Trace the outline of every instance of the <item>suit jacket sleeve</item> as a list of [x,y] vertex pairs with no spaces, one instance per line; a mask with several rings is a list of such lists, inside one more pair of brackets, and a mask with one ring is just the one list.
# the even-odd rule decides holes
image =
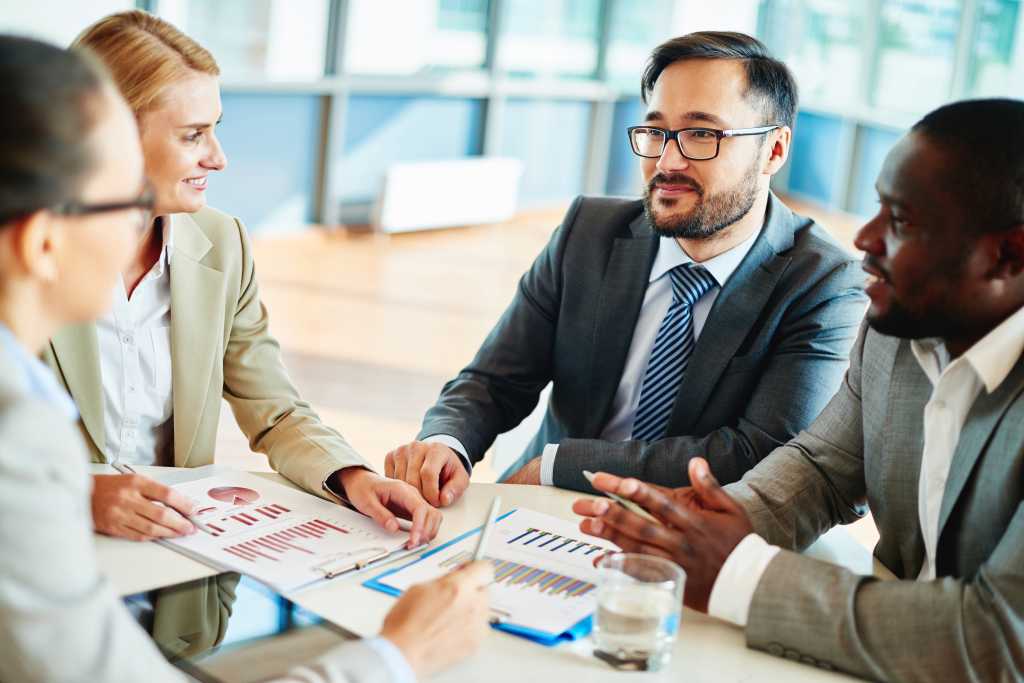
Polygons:
[[[995,552],[973,578],[959,580],[948,577],[929,582],[881,581],[783,550],[770,563],[755,592],[748,617],[747,640],[751,647],[836,668],[867,678],[897,681],[928,681],[945,680],[988,681],[1019,680],[1024,664],[1024,594],[1019,588],[1024,577],[1024,505],[1018,508]],[[871,363],[874,355],[865,327],[854,348],[849,372],[839,392],[808,430],[772,454],[741,481],[725,488],[749,514],[757,532],[771,542],[789,549],[802,549],[834,524],[853,521],[865,495],[861,387],[861,372],[882,372]]]
[[272,680],[267,683],[401,683],[395,678],[395,674],[376,651],[364,642],[356,641],[339,646],[309,665],[295,668],[282,678]]
[[735,482],[773,450],[789,440],[816,417],[839,386],[848,363],[850,348],[864,312],[863,277],[858,265],[848,260],[830,271],[791,306],[776,332],[776,340],[754,389],[735,421],[703,434],[671,437],[652,442],[635,441],[613,442],[588,439],[566,439],[561,442],[554,466],[554,483],[560,487],[591,491],[581,472],[585,469],[629,476],[671,487],[688,485],[687,464],[692,457],[705,457],[721,483]]
[[330,499],[322,485],[332,472],[351,466],[370,467],[338,432],[324,425],[308,403],[301,399],[284,366],[279,344],[269,333],[267,311],[260,300],[250,242],[242,225],[236,221],[242,253],[243,265],[237,307],[224,354],[224,380],[223,395],[230,405],[238,425],[247,436],[251,448],[268,456],[271,466],[282,475],[314,494]]
[[937,681],[1019,681],[1024,673],[1024,570],[1024,504],[1020,505],[995,551],[973,577],[960,579],[946,577],[927,582],[882,581],[787,551],[780,552],[768,566],[756,589],[750,609],[746,634],[749,646],[788,656],[793,652],[824,666],[836,668],[864,678],[911,683]]
[[95,555],[89,505],[89,478],[85,470],[87,459],[72,425],[42,404],[20,401],[0,406],[0,556],[0,680],[25,682],[44,681],[55,683],[111,683],[184,681],[184,677],[168,664],[119,601],[112,588],[99,571]]
[[567,212],[566,218],[520,281],[514,298],[486,339],[471,363],[443,388],[437,403],[426,413],[418,439],[437,434],[447,434],[455,437],[464,445],[472,462],[479,462],[498,434],[512,429],[528,416],[536,405],[540,394],[552,377],[554,339],[561,296],[562,281],[561,270],[567,241],[582,200],[578,198]]

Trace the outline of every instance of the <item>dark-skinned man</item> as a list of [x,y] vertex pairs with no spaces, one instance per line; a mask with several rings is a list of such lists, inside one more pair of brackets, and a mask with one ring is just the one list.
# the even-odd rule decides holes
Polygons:
[[[576,501],[575,512],[587,516],[580,528],[630,550],[671,557],[688,571],[685,601],[690,606],[745,627],[748,645],[872,679],[895,681],[1018,681],[1024,678],[1024,324],[1024,101],[979,100],[950,104],[925,116],[889,153],[878,179],[879,213],[856,236],[870,282],[867,322],[854,346],[848,376],[831,402],[807,430],[776,450],[737,483],[721,488],[701,458],[689,462],[691,487],[668,489],[606,474],[598,476],[596,488],[625,495],[654,513],[663,524],[650,523],[606,501]],[[875,556],[901,580],[882,581],[795,554],[835,524],[851,522],[863,513],[865,500],[880,530]]]

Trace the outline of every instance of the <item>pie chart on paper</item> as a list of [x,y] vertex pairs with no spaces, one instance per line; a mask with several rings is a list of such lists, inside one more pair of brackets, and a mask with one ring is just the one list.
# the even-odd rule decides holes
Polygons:
[[216,500],[234,505],[246,505],[254,503],[261,497],[258,492],[252,489],[241,487],[227,486],[212,488],[207,492],[210,497]]

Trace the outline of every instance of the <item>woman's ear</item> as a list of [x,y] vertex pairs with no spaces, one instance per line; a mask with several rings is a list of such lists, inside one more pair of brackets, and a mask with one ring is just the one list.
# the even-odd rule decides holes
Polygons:
[[28,275],[46,282],[54,282],[59,274],[59,251],[63,242],[62,221],[49,210],[39,210],[21,219],[9,228],[12,232],[10,236],[12,251],[16,265]]

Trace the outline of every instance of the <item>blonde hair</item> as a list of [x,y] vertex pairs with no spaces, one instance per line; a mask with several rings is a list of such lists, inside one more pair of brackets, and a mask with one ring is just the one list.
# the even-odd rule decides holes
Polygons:
[[83,47],[95,54],[106,67],[133,112],[138,116],[156,105],[163,90],[171,84],[197,72],[215,76],[220,75],[220,69],[211,53],[170,23],[141,10],[133,10],[113,14],[97,22],[83,31],[74,41],[73,47]]

